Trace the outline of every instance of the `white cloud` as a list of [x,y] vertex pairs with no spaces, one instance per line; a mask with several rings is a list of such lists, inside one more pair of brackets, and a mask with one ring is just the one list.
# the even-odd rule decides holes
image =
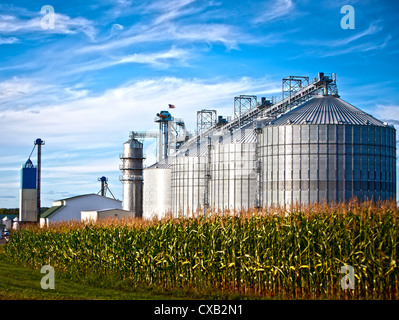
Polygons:
[[169,36],[171,39],[188,41],[191,42],[198,42],[221,43],[225,46],[230,49],[236,49],[239,42],[243,42],[247,41],[234,27],[224,24],[197,24],[199,25],[193,24],[194,25],[179,26],[175,26],[171,25],[167,31]]
[[0,45],[7,44],[11,44],[18,43],[21,41],[18,38],[14,37],[0,37]]
[[0,82],[0,102],[4,105],[5,102],[11,100],[11,99],[18,100],[19,98],[23,98],[23,96],[37,93],[46,87],[36,81],[36,80],[24,78],[13,77],[13,78]]
[[275,0],[273,1],[269,1],[264,5],[263,10],[260,11],[264,13],[262,13],[256,18],[254,20],[255,23],[265,23],[273,21],[289,15],[293,10],[295,6],[292,0]]
[[91,39],[93,40],[96,36],[97,32],[91,21],[81,17],[73,18],[63,14],[56,13],[55,18],[55,28],[53,31],[54,33],[69,34],[83,33]]
[[341,40],[334,41],[330,41],[330,45],[334,47],[337,46],[344,46],[350,43],[366,36],[375,34],[382,30],[383,28],[373,23],[371,23],[369,27],[365,30],[357,33],[354,35]]
[[124,29],[123,25],[117,24],[118,23],[112,25],[112,30],[123,30]]
[[80,53],[89,53],[99,51],[110,51],[120,49],[134,45],[151,43],[155,44],[164,42],[183,43],[203,42],[204,43],[220,43],[224,45],[229,49],[236,48],[238,43],[244,43],[253,42],[253,37],[249,35],[244,35],[236,28],[230,25],[213,23],[207,24],[191,24],[181,25],[173,23],[168,23],[163,25],[149,26],[135,26],[131,27],[117,39],[86,46],[77,51]]
[[173,48],[167,51],[147,54],[135,54],[126,56],[114,62],[113,64],[136,63],[140,63],[153,65],[158,66],[164,66],[168,65],[166,61],[173,59],[174,60],[180,60],[185,61],[188,57],[188,51],[179,49]]
[[188,80],[168,78],[162,78],[138,81],[121,87],[109,90],[103,94],[95,97],[86,96],[63,103],[46,105],[37,110],[41,112],[36,114],[22,110],[6,110],[0,113],[0,125],[2,137],[2,143],[11,147],[15,142],[31,141],[33,137],[39,136],[53,143],[65,146],[66,150],[80,148],[101,147],[111,146],[116,143],[121,143],[128,135],[131,130],[152,130],[157,128],[153,122],[156,113],[171,103],[177,107],[173,112],[179,118],[184,118],[191,129],[195,129],[195,119],[197,110],[208,107],[219,108],[225,112],[232,113],[233,97],[239,94],[247,94],[257,92],[263,92],[268,89],[272,91],[278,90],[279,84],[273,83],[267,84],[264,78],[258,80],[247,78],[233,79],[229,81],[208,82],[194,79]]
[[46,106],[59,103],[61,101],[69,101],[84,97],[88,95],[89,91],[76,85],[73,87],[63,87],[63,85],[46,83],[46,79],[19,77],[13,77],[0,82],[0,115],[2,110],[26,111],[31,113],[33,112],[38,113],[43,106]]
[[384,121],[397,127],[399,127],[399,115],[398,111],[399,109],[399,105],[385,105],[377,104],[375,109],[373,111],[373,115],[382,121]]
[[0,34],[11,35],[19,34],[18,35],[35,33],[39,31],[45,34],[70,34],[83,33],[91,39],[93,39],[97,32],[92,22],[91,21],[81,17],[72,18],[64,14],[55,12],[55,28],[43,30],[41,26],[41,20],[43,16],[39,13],[35,12],[31,12],[29,18],[21,18],[17,15],[5,14],[0,15]]
[[146,9],[161,12],[157,17],[154,22],[156,24],[164,23],[164,22],[172,20],[178,17],[190,14],[194,12],[198,12],[196,8],[187,9],[183,9],[196,0],[174,0],[172,1],[157,1],[151,5]]
[[146,53],[136,53],[119,57],[111,58],[107,57],[105,62],[103,57],[97,61],[89,63],[84,63],[80,65],[76,66],[71,66],[70,71],[72,73],[78,73],[95,70],[98,70],[122,64],[132,63],[143,64],[147,64],[153,66],[153,67],[164,68],[168,67],[171,61],[175,62],[178,61],[184,63],[189,57],[189,51],[181,49],[172,48],[166,51]]
[[369,42],[364,43],[352,46],[345,46],[341,49],[336,50],[332,48],[327,51],[328,50],[322,50],[315,54],[320,57],[325,57],[341,55],[350,53],[363,52],[367,52],[384,49],[388,44],[392,37],[391,35],[387,35],[383,40],[376,43],[375,41]]
[[[347,46],[360,39],[376,34],[382,30],[383,30],[383,27],[378,25],[377,22],[372,22],[368,28],[362,31],[358,32],[351,36],[342,39],[330,40],[325,40],[321,39],[317,40],[313,39],[314,40],[302,40],[296,41],[301,45],[313,47],[313,46],[334,48],[341,47],[345,47],[345,49],[352,48]],[[343,35],[346,33],[342,33]]]
[[[132,25],[123,27],[123,30],[119,30],[117,38],[111,37],[105,37],[101,41],[81,48],[78,53],[87,53],[116,50],[139,44],[156,44],[160,43],[171,42],[175,45],[180,44],[190,44],[194,42],[211,43],[221,43],[229,49],[235,49],[239,43],[245,43],[254,42],[254,37],[249,34],[245,34],[241,32],[242,28],[232,24],[226,23],[215,23],[215,20],[221,19],[225,19],[227,13],[223,12],[223,17],[220,12],[218,18],[211,14],[209,8],[221,5],[212,1],[199,2],[192,0],[185,0],[163,1],[159,0],[148,3],[143,3],[139,12],[145,19]],[[263,41],[258,37],[257,42]]]
[[377,35],[384,29],[379,23],[379,21],[374,21],[364,30],[356,33],[351,36],[340,39],[328,40],[321,39],[317,40],[316,39],[306,40],[297,40],[296,42],[305,47],[305,53],[298,56],[296,58],[306,55],[311,55],[319,57],[326,57],[335,56],[353,53],[365,53],[380,50],[386,48],[392,38],[392,34],[384,34],[383,37]]

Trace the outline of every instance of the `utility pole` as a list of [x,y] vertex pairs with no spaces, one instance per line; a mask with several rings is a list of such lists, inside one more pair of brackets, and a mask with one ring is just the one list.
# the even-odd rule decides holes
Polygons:
[[37,223],[40,223],[41,203],[40,197],[41,191],[41,146],[45,144],[45,142],[39,138],[36,140],[34,144],[38,147],[37,166]]

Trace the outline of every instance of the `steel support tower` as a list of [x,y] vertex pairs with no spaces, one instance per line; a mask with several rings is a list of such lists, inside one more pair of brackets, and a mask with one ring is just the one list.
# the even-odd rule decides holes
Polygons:
[[204,110],[197,111],[197,134],[201,134],[203,131],[212,127],[216,124],[217,118],[217,111],[215,110],[210,110],[202,109]]
[[252,95],[241,95],[239,96],[234,98],[234,119],[239,122],[239,126],[243,124],[244,124],[245,120],[243,119],[244,120],[241,119],[242,115],[248,112],[257,106],[257,97]]

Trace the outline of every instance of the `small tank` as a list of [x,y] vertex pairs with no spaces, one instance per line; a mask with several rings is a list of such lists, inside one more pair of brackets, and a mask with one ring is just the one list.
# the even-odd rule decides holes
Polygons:
[[119,155],[122,160],[122,164],[120,168],[123,174],[120,178],[123,184],[123,196],[122,209],[133,212],[135,217],[142,217],[143,207],[143,161],[144,157],[143,152],[143,144],[136,139],[131,139],[123,144],[123,154]]

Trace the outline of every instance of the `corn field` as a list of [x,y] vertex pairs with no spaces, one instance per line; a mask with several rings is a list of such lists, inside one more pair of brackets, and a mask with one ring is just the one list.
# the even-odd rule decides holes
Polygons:
[[[17,263],[34,268],[40,268],[47,263],[57,270],[73,275],[76,279],[88,277],[94,274],[99,277],[115,276],[121,279],[129,279],[132,283],[159,286],[170,288],[213,288],[217,290],[248,294],[257,297],[312,299],[397,299],[399,282],[398,264],[399,236],[398,220],[399,211],[395,202],[382,202],[378,203],[350,201],[350,203],[333,205],[321,204],[305,207],[295,206],[288,209],[272,208],[234,212],[199,214],[195,217],[157,221],[127,220],[110,220],[91,224],[73,223],[62,223],[40,229],[28,227],[15,231],[6,247],[6,256]],[[342,289],[341,280],[344,276],[340,269],[345,265],[353,266],[355,274],[354,289]]]

